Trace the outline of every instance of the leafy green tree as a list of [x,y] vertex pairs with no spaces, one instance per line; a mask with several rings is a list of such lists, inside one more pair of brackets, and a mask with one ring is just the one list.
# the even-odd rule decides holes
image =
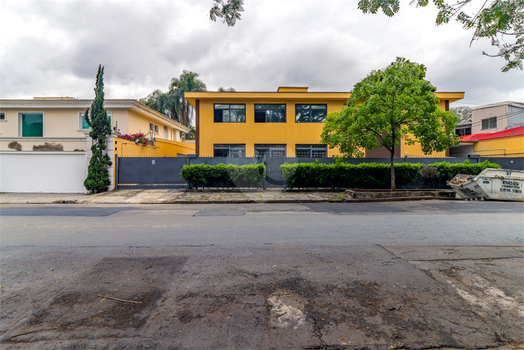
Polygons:
[[457,107],[451,108],[451,110],[459,119],[459,123],[471,122],[472,120],[472,110],[470,107],[464,106],[461,106]]
[[235,92],[237,91],[233,88],[232,87],[228,88],[218,87],[220,88],[216,91],[219,92]]
[[185,92],[196,91],[206,91],[207,88],[205,83],[198,79],[199,75],[200,74],[185,70],[184,69],[183,72],[178,78],[173,78],[169,86],[169,90],[165,93],[158,89],[154,91],[145,98],[139,99],[140,102],[172,119],[176,120],[182,124],[189,127],[191,123],[191,117],[193,109],[192,105],[188,103],[185,97]]
[[173,95],[175,100],[174,103],[174,107],[179,117],[180,123],[186,126],[191,125],[191,118],[193,107],[185,98],[185,92],[190,92],[207,91],[206,84],[199,79],[198,80],[199,74],[184,69],[183,72],[178,78],[173,78],[170,85],[169,94]]
[[[447,3],[442,0],[432,0],[439,11],[436,20],[437,25],[448,23],[452,19],[458,20],[465,29],[475,29],[470,45],[473,41],[483,38],[489,39],[493,46],[497,47],[499,52],[495,54],[482,53],[490,57],[501,57],[506,60],[506,64],[502,69],[503,73],[515,68],[523,69],[522,62],[524,55],[524,0],[486,0],[476,14],[468,14],[463,11],[465,6],[472,4],[473,0],[459,0],[454,3]],[[399,11],[400,5],[400,0],[360,0],[357,7],[365,13],[376,14],[380,8],[389,18]],[[429,0],[412,0],[418,6],[424,7],[429,4]]]
[[175,97],[171,94],[167,93],[163,93],[160,89],[155,90],[145,98],[140,99],[139,101],[144,104],[153,109],[165,115],[170,118],[178,121],[179,119],[178,115],[176,111],[176,104]]
[[245,0],[213,0],[213,5],[210,11],[210,19],[214,21],[218,18],[223,18],[223,22],[225,22],[230,27],[235,25],[236,21],[241,19],[241,14],[239,13],[244,11],[243,6]]
[[456,116],[450,112],[444,112],[438,108],[439,99],[433,94],[436,89],[429,81],[424,79],[426,74],[426,66],[398,57],[397,60],[384,69],[372,72],[365,78],[354,86],[346,107],[340,112],[333,112],[328,115],[321,135],[322,142],[327,144],[331,147],[339,147],[341,153],[348,157],[363,157],[365,150],[384,147],[390,152],[391,190],[395,191],[395,178],[394,157],[395,147],[399,145],[402,140],[410,145],[420,143],[423,153],[428,154],[434,151],[443,151],[450,145],[455,143],[454,139],[456,136],[453,131],[457,124]]
[[[493,46],[497,47],[499,52],[494,54],[482,53],[490,57],[502,57],[506,62],[502,69],[503,73],[515,68],[523,69],[522,62],[524,58],[524,0],[486,0],[475,14],[468,14],[463,11],[465,6],[473,4],[473,0],[459,0],[454,3],[446,2],[442,0],[431,0],[439,11],[436,20],[437,25],[448,23],[452,19],[458,20],[466,29],[475,29],[470,45],[474,41],[480,39],[489,39]],[[243,0],[213,0],[213,6],[210,12],[210,17],[214,22],[219,16],[229,26],[234,26],[237,20],[241,19],[240,12],[243,12]],[[400,0],[360,0],[357,7],[365,13],[376,14],[380,9],[386,15],[390,17],[400,10]],[[431,1],[427,0],[412,0],[411,4],[423,7],[427,6]]]
[[92,155],[88,168],[88,175],[84,183],[85,188],[92,194],[107,191],[110,184],[109,174],[107,167],[112,165],[110,158],[107,154],[106,149],[107,136],[111,133],[111,127],[110,120],[104,107],[104,90],[103,78],[104,68],[100,64],[96,75],[95,98],[90,109],[88,108],[85,113],[85,119],[91,130],[89,134],[93,141],[91,149]]

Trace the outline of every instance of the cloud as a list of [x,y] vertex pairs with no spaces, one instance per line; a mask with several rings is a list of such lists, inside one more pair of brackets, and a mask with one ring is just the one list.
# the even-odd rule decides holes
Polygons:
[[487,41],[477,42],[469,48],[470,33],[456,23],[435,27],[436,10],[432,7],[418,8],[404,5],[396,16],[389,18],[382,14],[364,15],[357,8],[357,0],[334,0],[327,3],[309,0],[247,0],[242,20],[232,29],[221,23],[211,22],[207,16],[212,1],[169,0],[139,1],[4,0],[1,5],[0,21],[13,30],[0,34],[0,98],[28,98],[39,95],[70,96],[91,98],[98,63],[105,66],[106,98],[141,98],[156,89],[166,90],[171,78],[176,77],[185,69],[200,73],[200,78],[213,90],[221,86],[250,91],[275,91],[279,85],[309,86],[311,91],[348,91],[372,70],[383,68],[400,56],[427,65],[428,79],[442,91],[466,91],[464,103],[475,105],[506,100],[523,100],[522,71],[499,72],[505,61],[480,55],[482,51],[493,51]]

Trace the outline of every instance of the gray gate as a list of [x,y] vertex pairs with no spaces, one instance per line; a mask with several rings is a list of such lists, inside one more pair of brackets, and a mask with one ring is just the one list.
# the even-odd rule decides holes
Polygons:
[[280,188],[284,187],[284,180],[282,172],[280,166],[286,162],[286,158],[274,158],[266,157],[263,162],[266,167],[266,186],[270,188],[276,188],[274,187]]
[[115,157],[116,167],[116,188],[137,188],[141,189],[150,188],[188,188],[187,183],[179,176],[183,166],[188,164],[189,161],[187,157]]

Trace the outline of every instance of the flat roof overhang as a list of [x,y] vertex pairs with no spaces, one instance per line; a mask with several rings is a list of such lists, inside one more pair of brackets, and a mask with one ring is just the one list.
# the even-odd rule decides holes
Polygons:
[[[247,100],[255,100],[259,101],[270,100],[279,100],[283,101],[288,100],[301,101],[299,100],[310,101],[346,101],[350,96],[350,92],[185,92],[185,98],[194,106],[196,106],[196,100],[206,100],[239,102]],[[464,98],[464,92],[436,92],[435,95],[442,101],[447,100],[451,103]]]

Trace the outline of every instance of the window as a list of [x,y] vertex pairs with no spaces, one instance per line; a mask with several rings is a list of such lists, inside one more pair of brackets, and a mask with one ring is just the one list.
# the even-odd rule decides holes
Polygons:
[[245,144],[215,144],[214,147],[214,157],[245,157]]
[[255,123],[286,123],[286,104],[255,104]]
[[471,135],[471,127],[467,127],[465,128],[459,128],[455,129],[455,133],[459,136]]
[[286,145],[284,144],[258,144],[260,145],[255,145],[255,156],[266,156],[270,158],[282,158],[286,157]]
[[0,112],[0,121],[6,121],[6,116],[5,112]]
[[166,126],[164,126],[164,139],[168,139],[168,127]]
[[[86,113],[83,112],[79,113],[79,130],[88,130],[90,129],[85,119],[85,114]],[[112,125],[112,112],[107,112],[107,115],[110,121],[111,127]]]
[[150,122],[149,127],[151,133],[155,133],[158,134],[159,132],[159,126],[153,123],[151,123]]
[[296,119],[296,123],[322,123],[325,121],[327,113],[327,105],[323,104],[324,105],[316,104],[295,104]]
[[233,123],[244,123],[246,114],[245,111],[245,104],[214,104],[214,123],[224,123],[228,122]]
[[19,113],[19,134],[23,137],[43,137],[43,113]]
[[497,117],[491,117],[493,118],[484,119],[480,122],[482,122],[482,130],[488,129],[497,128]]
[[301,145],[296,145],[296,157],[301,158],[326,158],[327,156],[327,145],[317,145],[315,144],[311,145],[307,145],[303,144]]

